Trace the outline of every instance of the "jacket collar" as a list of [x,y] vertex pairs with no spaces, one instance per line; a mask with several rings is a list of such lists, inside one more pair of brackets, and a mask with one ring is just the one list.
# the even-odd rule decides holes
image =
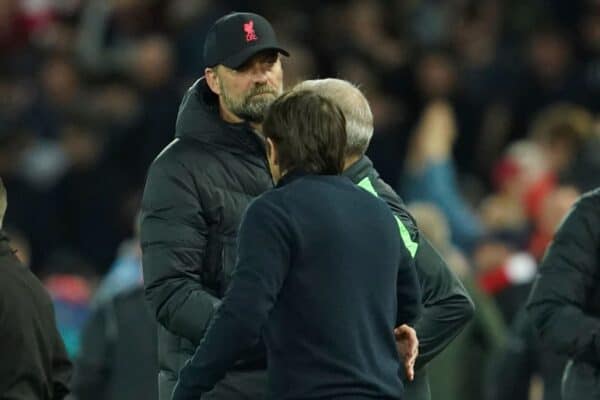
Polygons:
[[204,78],[200,78],[190,87],[182,99],[177,116],[175,137],[180,138],[187,137],[204,142],[221,146],[234,153],[253,153],[264,157],[266,156],[264,141],[251,127],[248,123],[233,124],[223,121],[219,113],[218,98],[208,87]]
[[366,156],[364,154],[361,158],[345,170],[342,175],[350,179],[353,183],[357,184],[363,180],[366,177],[375,175],[374,178],[378,177],[378,175],[374,169],[372,161]]
[[278,182],[276,186],[278,188],[289,184],[305,176],[309,175],[308,173],[303,170],[299,169],[295,169],[285,174]]

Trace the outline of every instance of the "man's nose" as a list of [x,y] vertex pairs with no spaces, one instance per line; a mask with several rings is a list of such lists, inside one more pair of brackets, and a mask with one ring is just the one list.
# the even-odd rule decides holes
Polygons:
[[251,70],[252,76],[253,81],[256,83],[263,83],[267,82],[268,78],[268,73],[269,69],[262,63],[258,62],[253,65],[253,66]]

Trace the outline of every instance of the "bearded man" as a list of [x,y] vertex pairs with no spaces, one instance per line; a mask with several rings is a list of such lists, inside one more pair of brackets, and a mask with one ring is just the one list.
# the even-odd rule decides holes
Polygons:
[[[231,13],[217,20],[208,32],[204,45],[205,70],[204,77],[195,82],[185,95],[181,103],[175,129],[175,140],[160,153],[149,169],[142,202],[141,236],[146,297],[159,324],[159,400],[169,399],[181,368],[193,354],[202,337],[230,282],[236,259],[236,240],[242,215],[250,201],[273,186],[265,151],[264,141],[260,135],[262,121],[269,106],[281,93],[283,76],[280,54],[289,55],[278,43],[272,27],[264,17],[250,13]],[[264,348],[260,345],[244,353],[212,391],[204,395],[202,399],[263,399],[266,391],[266,361]]]

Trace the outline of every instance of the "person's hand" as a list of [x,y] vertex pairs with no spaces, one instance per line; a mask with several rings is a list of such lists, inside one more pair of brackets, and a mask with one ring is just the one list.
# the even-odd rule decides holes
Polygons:
[[418,348],[419,342],[415,330],[408,325],[404,324],[394,329],[394,334],[396,342],[396,346],[400,357],[404,364],[406,376],[410,382],[414,379],[414,367],[416,359],[418,355]]

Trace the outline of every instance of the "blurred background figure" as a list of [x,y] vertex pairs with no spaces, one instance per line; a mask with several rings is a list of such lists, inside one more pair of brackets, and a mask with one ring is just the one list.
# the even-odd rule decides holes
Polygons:
[[108,399],[158,399],[157,375],[158,369],[157,346],[157,327],[154,318],[146,304],[143,289],[141,257],[139,238],[139,220],[136,216],[134,223],[135,236],[123,241],[119,247],[119,251],[108,272],[99,283],[90,305],[91,311],[80,334],[80,348],[75,358],[75,372],[73,380],[73,391],[75,399],[81,400]]
[[[282,43],[294,56],[284,61],[286,87],[306,78],[340,77],[358,85],[370,101],[376,129],[368,154],[384,180],[393,184],[403,198],[433,206],[448,225],[445,257],[462,259],[463,280],[498,312],[509,333],[490,370],[512,371],[522,397],[537,400],[534,381],[551,397],[555,375],[545,367],[561,364],[537,340],[523,307],[534,276],[559,222],[578,195],[600,185],[600,4],[596,1],[413,0],[338,0],[322,1],[256,0],[250,3],[238,0],[0,0],[0,174],[9,188],[12,201],[4,221],[18,255],[45,282],[53,297],[60,330],[73,357],[81,350],[81,331],[92,314],[122,289],[128,292],[138,284],[138,250],[134,225],[147,168],[159,151],[173,138],[178,105],[184,91],[200,75],[204,64],[201,44],[212,21],[232,10],[253,11],[271,20]],[[465,385],[480,388],[480,381],[465,375]],[[494,395],[494,384],[482,383],[490,396]],[[479,343],[501,343],[489,336]],[[496,395],[518,399],[516,392]]]
[[506,332],[505,323],[499,310],[492,298],[479,288],[471,275],[469,261],[461,251],[452,244],[449,225],[443,214],[435,205],[427,203],[414,203],[409,206],[409,210],[416,220],[422,232],[430,238],[433,246],[438,249],[453,271],[461,280],[475,304],[476,312],[473,319],[451,344],[427,366],[430,379],[431,399],[466,400],[486,399],[491,398],[489,391],[492,381],[492,362],[505,340]]
[[90,303],[96,278],[90,266],[85,263],[84,259],[75,253],[64,250],[51,256],[46,272],[41,272],[42,281],[51,298],[55,309],[57,326],[66,346],[68,354],[72,358],[78,355],[80,347],[82,330],[90,314]]
[[118,293],[99,304],[94,309],[82,332],[81,347],[75,362],[75,371],[72,383],[74,398],[79,400],[112,399],[116,400],[137,399],[146,399],[150,400],[158,398],[158,386],[156,377],[158,370],[156,327],[154,319],[145,302],[143,286],[139,284],[122,290]]
[[7,191],[0,177],[0,333],[0,351],[3,361],[0,367],[0,397],[7,399],[63,399],[70,393],[70,381],[72,366],[57,328],[53,307],[50,297],[40,282],[16,256],[4,231],[3,222],[8,203]]

